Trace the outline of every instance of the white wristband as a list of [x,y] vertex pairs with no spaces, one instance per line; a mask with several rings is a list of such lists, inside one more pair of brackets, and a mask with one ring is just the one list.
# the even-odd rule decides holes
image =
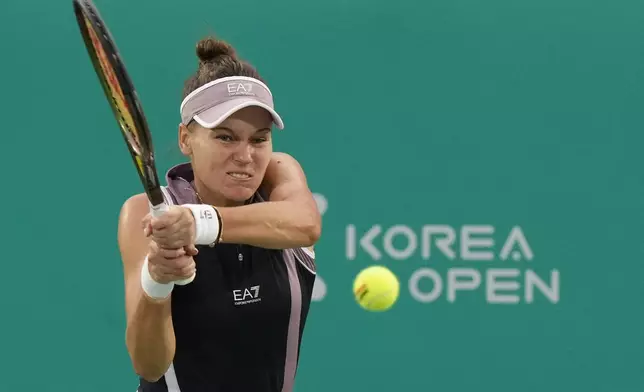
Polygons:
[[147,255],[142,266],[141,275],[141,285],[144,292],[150,297],[154,299],[160,300],[165,299],[170,295],[174,287],[174,283],[160,283],[155,281],[151,276],[149,272],[148,263],[148,259]]
[[197,245],[209,245],[219,241],[221,233],[221,221],[218,211],[213,206],[204,204],[183,204],[182,206],[190,209],[194,217],[195,221],[196,236],[195,243]]

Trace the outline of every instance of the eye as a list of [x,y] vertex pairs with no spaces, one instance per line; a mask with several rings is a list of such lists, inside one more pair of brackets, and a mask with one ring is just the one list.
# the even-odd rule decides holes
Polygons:
[[267,138],[263,137],[259,137],[261,138],[257,138],[253,139],[253,143],[258,144],[263,143],[267,141]]
[[229,142],[233,141],[233,138],[231,136],[227,135],[218,135],[216,138],[225,142]]

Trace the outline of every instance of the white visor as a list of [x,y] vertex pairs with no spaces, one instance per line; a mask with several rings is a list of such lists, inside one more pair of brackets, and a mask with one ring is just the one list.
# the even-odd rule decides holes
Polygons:
[[180,108],[182,124],[187,125],[193,120],[205,128],[212,128],[216,127],[232,114],[246,107],[253,106],[261,107],[270,113],[277,128],[283,130],[284,124],[280,116],[274,109],[272,94],[266,85],[257,79],[246,77],[236,76],[218,79],[200,87],[188,95],[183,101]]

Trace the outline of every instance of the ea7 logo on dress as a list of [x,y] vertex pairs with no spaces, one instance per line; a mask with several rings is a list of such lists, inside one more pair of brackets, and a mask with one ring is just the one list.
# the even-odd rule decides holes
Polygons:
[[260,286],[256,285],[248,288],[243,289],[233,290],[233,297],[235,305],[243,305],[262,301],[259,295],[260,290]]
[[238,95],[254,95],[254,94],[252,90],[253,85],[250,83],[245,83],[236,82],[232,83],[228,83],[227,86],[227,90],[229,94],[229,95],[233,96]]

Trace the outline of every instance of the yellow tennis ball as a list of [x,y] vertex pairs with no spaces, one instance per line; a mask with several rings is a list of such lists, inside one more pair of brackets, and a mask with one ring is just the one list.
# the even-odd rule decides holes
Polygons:
[[353,286],[353,290],[355,298],[359,305],[366,310],[378,312],[390,309],[396,301],[399,295],[400,285],[397,277],[386,267],[375,265],[366,268],[359,272],[354,281]]

